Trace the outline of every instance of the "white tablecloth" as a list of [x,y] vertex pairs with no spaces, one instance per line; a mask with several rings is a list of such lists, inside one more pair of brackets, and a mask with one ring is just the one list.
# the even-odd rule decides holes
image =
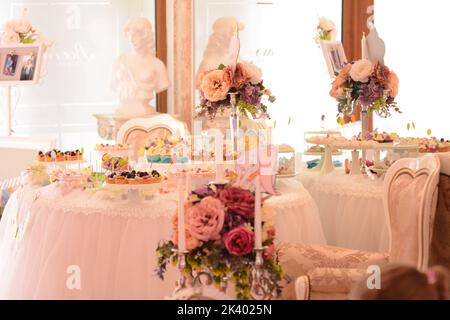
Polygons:
[[[170,240],[172,231],[171,217],[176,205],[175,194],[159,195],[152,200],[135,203],[117,199],[115,194],[104,191],[93,192],[79,191],[63,196],[52,186],[35,190],[24,188],[14,193],[6,207],[0,226],[0,299],[160,299],[171,294],[174,287],[177,272],[172,266],[168,266],[168,274],[164,282],[158,279],[154,272],[157,265],[155,250],[160,240]],[[283,180],[279,184],[279,189],[283,195],[269,199],[266,203],[275,210],[278,241],[298,241],[306,243],[325,243],[317,208],[311,198],[298,181]],[[73,290],[68,289],[67,282],[78,269],[80,273],[81,288]]]
[[362,175],[348,176],[341,170],[336,170],[328,175],[321,175],[317,173],[305,172],[300,175],[300,179],[304,186],[309,192],[318,206],[325,235],[328,244],[348,248],[379,252],[388,252],[388,234],[386,217],[384,213],[382,196],[383,180],[374,180]]

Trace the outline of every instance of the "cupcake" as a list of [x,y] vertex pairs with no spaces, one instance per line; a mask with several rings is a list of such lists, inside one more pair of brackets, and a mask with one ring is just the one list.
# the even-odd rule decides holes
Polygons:
[[45,161],[45,156],[43,152],[41,151],[38,152],[37,160],[40,161]]

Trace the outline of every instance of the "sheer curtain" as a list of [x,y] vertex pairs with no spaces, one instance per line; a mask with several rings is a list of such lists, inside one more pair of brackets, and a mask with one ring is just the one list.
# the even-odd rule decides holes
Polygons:
[[196,35],[195,52],[197,69],[201,61],[214,21],[222,16],[233,16],[246,26],[241,33],[241,59],[254,62],[263,70],[265,85],[270,88],[277,97],[277,101],[269,106],[269,111],[276,123],[274,138],[276,143],[287,143],[303,151],[303,132],[309,130],[319,130],[322,125],[321,114],[326,116],[325,126],[329,129],[336,126],[336,104],[328,95],[331,82],[321,50],[314,42],[315,30],[320,15],[333,19],[337,26],[339,39],[341,34],[342,1],[334,0],[283,0],[261,1],[237,0],[233,1],[211,0],[195,0],[195,29]]
[[[39,1],[35,0],[13,1],[1,0],[0,5],[0,23],[21,16],[23,8],[27,8],[28,15],[36,29],[43,32],[47,37],[55,41],[54,45],[48,52],[48,61],[43,67],[43,77],[40,85],[31,87],[13,88],[13,129],[16,135],[39,137],[49,137],[56,138],[60,148],[89,148],[99,141],[94,114],[104,114],[113,113],[117,106],[116,96],[110,87],[111,71],[113,62],[120,53],[129,50],[129,44],[123,32],[124,25],[131,17],[146,16],[155,25],[155,0],[88,0],[84,1],[70,0],[61,1],[57,0]],[[0,102],[4,115],[4,98]],[[4,116],[0,116],[0,121],[4,121]]]
[[[448,30],[450,7],[450,1],[444,0],[375,0],[375,23],[380,36],[384,39],[386,46],[386,54],[385,63],[398,74],[400,81],[399,94],[397,100],[403,114],[395,115],[389,119],[375,119],[375,126],[385,131],[397,132],[402,135],[426,137],[428,128],[432,130],[432,135],[441,138],[450,139],[450,130],[449,83],[450,65],[448,51]],[[407,130],[407,123],[415,122],[416,129]]]

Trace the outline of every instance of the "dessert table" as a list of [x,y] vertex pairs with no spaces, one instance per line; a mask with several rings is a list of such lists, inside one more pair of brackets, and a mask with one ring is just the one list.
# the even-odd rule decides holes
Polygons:
[[[156,275],[157,258],[155,251],[159,241],[172,238],[172,215],[177,205],[175,193],[158,194],[151,198],[134,203],[124,199],[121,192],[98,189],[67,191],[54,184],[42,188],[22,187],[11,196],[0,222],[0,299],[161,299],[172,294],[177,274],[176,268],[169,266],[165,281],[161,281]],[[325,243],[317,207],[312,199],[299,182],[293,178],[278,181],[278,189],[283,195],[270,198],[265,203],[275,211],[277,240],[321,244]],[[79,287],[73,286],[74,278]]]
[[386,218],[384,213],[382,193],[383,189],[383,179],[372,180],[364,175],[346,175],[342,169],[337,169],[327,175],[311,172],[304,172],[298,177],[318,205],[322,224],[327,242],[330,245],[354,249],[378,252],[388,252],[388,232]]

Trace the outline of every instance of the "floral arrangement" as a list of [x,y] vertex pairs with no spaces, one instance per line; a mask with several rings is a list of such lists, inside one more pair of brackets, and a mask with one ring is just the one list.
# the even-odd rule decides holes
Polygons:
[[207,116],[211,119],[214,119],[218,112],[222,112],[231,106],[230,94],[235,92],[236,96],[237,108],[242,116],[246,118],[250,115],[255,119],[262,118],[270,118],[267,106],[262,102],[265,95],[272,104],[276,99],[272,94],[270,90],[265,87],[263,83],[261,70],[253,64],[248,62],[240,62],[234,67],[230,66],[220,65],[217,69],[204,72],[199,75],[198,85],[201,97],[201,101],[197,111],[198,116]]
[[[207,272],[212,275],[214,284],[219,287],[223,279],[228,278],[234,283],[237,299],[250,299],[252,284],[252,270],[255,262],[254,243],[254,231],[255,199],[254,194],[247,190],[231,186],[226,186],[221,188],[212,186],[194,191],[185,205],[186,245],[188,252],[186,259],[185,275],[193,277],[202,272]],[[268,277],[270,290],[279,294],[281,290],[279,283],[282,277],[282,271],[275,254],[274,242],[275,232],[272,212],[263,206],[262,211],[262,224],[263,246],[267,248],[264,253],[263,270]],[[159,266],[158,274],[162,280],[167,267],[170,262],[176,265],[178,261],[178,255],[172,250],[178,245],[178,216],[176,212],[173,219],[173,228],[174,232],[172,241],[161,243],[157,249],[159,256],[158,262]]]
[[348,110],[353,110],[353,105],[357,103],[364,107],[369,111],[376,111],[385,117],[390,116],[392,110],[401,113],[395,101],[398,92],[399,80],[396,74],[387,67],[379,63],[373,64],[370,60],[363,59],[355,62],[347,64],[340,72],[332,84],[330,95],[338,101],[338,113],[337,119],[340,124],[345,123],[343,117],[349,114]]
[[30,44],[35,42],[37,36],[30,20],[24,16],[22,18],[11,20],[7,22],[4,26],[4,31],[1,39],[2,45],[11,45],[21,43],[26,44]]
[[327,18],[323,17],[321,17],[317,26],[316,29],[317,34],[315,38],[316,43],[320,44],[320,41],[330,41],[335,40],[336,36],[336,27],[335,23],[331,20]]
[[36,43],[42,43],[45,50],[53,45],[53,41],[49,41],[42,33],[36,31],[33,26],[31,22],[27,17],[25,9],[21,18],[10,20],[6,22],[3,28],[3,32],[1,33],[0,40],[1,45],[31,44]]

